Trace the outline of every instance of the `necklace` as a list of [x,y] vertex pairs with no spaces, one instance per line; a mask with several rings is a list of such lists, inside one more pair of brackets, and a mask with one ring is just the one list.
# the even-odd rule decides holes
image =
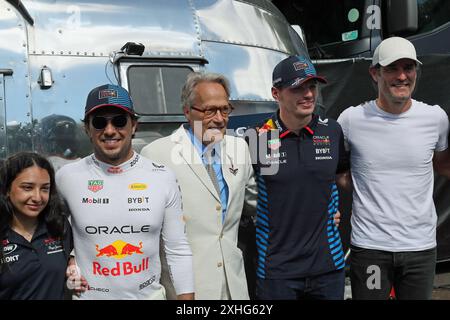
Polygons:
[[13,226],[12,229],[17,233],[24,237],[27,241],[31,242],[31,240],[34,234],[37,227],[37,224],[36,224],[32,226],[31,230],[21,229],[20,230],[17,226]]

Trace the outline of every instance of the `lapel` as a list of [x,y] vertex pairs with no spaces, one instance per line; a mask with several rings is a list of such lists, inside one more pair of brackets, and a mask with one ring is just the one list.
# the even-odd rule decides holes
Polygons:
[[197,151],[192,143],[190,138],[187,133],[183,125],[172,135],[173,141],[177,146],[177,151],[182,159],[187,164],[189,168],[214,197],[214,198],[220,202],[220,197],[215,189],[213,184],[207,172]]

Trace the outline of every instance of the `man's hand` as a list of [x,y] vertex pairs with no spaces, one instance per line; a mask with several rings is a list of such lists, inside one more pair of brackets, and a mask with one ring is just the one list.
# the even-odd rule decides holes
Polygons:
[[444,151],[438,152],[434,152],[433,163],[434,169],[439,175],[444,176],[450,179],[450,148],[449,148]]
[[187,294],[183,294],[177,295],[177,300],[194,300],[194,293],[185,293]]
[[341,215],[339,209],[334,216],[334,222],[337,228],[338,226],[339,228],[339,226],[341,219]]
[[353,185],[351,174],[350,170],[345,172],[337,174],[336,179],[336,183],[338,187],[344,190],[348,191],[352,191]]
[[66,270],[66,275],[67,279],[66,284],[68,289],[73,290],[74,293],[78,296],[80,296],[82,292],[86,291],[88,287],[88,285],[87,281],[84,276],[81,275],[80,270],[76,264],[75,258],[71,257],[68,262],[68,266]]

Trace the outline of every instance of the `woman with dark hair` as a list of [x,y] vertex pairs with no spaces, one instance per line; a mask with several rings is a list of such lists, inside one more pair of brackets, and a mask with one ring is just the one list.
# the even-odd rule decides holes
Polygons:
[[72,248],[71,229],[65,213],[65,209],[56,191],[55,184],[54,170],[46,159],[35,153],[22,152],[10,157],[1,164],[0,173],[0,299],[64,299],[65,276],[69,257]]

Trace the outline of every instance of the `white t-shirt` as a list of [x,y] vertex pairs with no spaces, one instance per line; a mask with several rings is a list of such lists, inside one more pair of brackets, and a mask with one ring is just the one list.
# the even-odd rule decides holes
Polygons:
[[82,275],[86,277],[90,289],[81,295],[81,299],[165,299],[164,290],[160,283],[160,275],[161,267],[159,254],[160,238],[161,232],[165,245],[165,251],[177,294],[194,292],[192,264],[192,254],[186,238],[185,229],[181,207],[181,197],[175,176],[169,169],[135,153],[132,158],[119,166],[112,166],[99,161],[92,155],[74,163],[65,165],[57,172],[56,181],[59,191],[70,207],[76,260]]
[[433,192],[434,179],[432,158],[435,151],[444,151],[448,146],[449,121],[446,113],[438,106],[432,106],[413,100],[411,108],[402,114],[396,115],[385,112],[376,105],[374,100],[356,107],[350,107],[341,114],[338,120],[343,129],[346,145],[351,154],[351,171],[353,182],[353,207],[351,219],[352,227],[351,243],[356,246],[393,252],[426,250],[436,246],[436,226],[437,216],[432,196]]

